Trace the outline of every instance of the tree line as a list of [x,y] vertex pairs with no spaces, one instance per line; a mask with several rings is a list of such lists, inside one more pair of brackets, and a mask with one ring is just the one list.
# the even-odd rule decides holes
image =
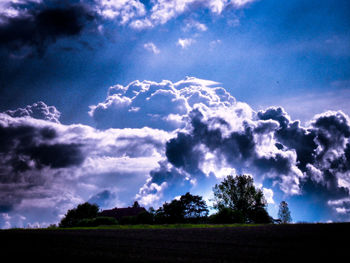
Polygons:
[[[204,199],[200,196],[187,193],[175,199],[170,202],[166,202],[156,210],[152,207],[142,212],[135,216],[125,216],[118,221],[112,217],[103,217],[99,216],[99,208],[97,204],[84,203],[79,205],[75,208],[68,211],[59,224],[60,227],[86,227],[104,225],[129,224],[168,224],[189,223],[196,224],[200,223],[223,224],[237,223],[248,224],[288,223],[292,221],[288,205],[285,201],[281,202],[278,215],[279,219],[275,220],[267,213],[267,202],[261,189],[255,187],[254,182],[252,177],[248,175],[239,175],[235,176],[229,175],[220,184],[216,184],[213,188],[214,200],[213,207],[217,212],[209,216],[209,209]],[[139,207],[139,203],[135,201],[133,207]]]

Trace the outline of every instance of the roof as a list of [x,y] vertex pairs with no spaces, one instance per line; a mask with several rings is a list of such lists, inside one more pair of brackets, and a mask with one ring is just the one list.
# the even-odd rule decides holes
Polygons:
[[128,216],[136,216],[141,213],[144,212],[146,212],[146,209],[142,207],[130,207],[126,208],[115,208],[108,210],[104,210],[98,214],[101,216],[109,217],[113,217],[119,220],[123,217]]

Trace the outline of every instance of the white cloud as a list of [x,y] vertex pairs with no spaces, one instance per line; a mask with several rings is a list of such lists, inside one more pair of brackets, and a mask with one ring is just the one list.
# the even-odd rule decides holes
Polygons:
[[144,47],[145,49],[155,54],[159,54],[160,52],[160,51],[154,43],[150,42],[146,43],[145,42]]
[[39,102],[29,105],[24,108],[19,108],[15,110],[9,110],[5,111],[5,113],[13,117],[31,117],[33,118],[46,120],[54,122],[59,123],[59,119],[61,114],[54,106],[49,106],[47,105],[43,102],[39,101]]
[[268,204],[275,204],[273,197],[274,194],[272,189],[264,188],[263,189],[263,193]]
[[18,4],[38,3],[40,3],[42,2],[42,0],[0,0],[0,23],[2,23],[2,16],[7,17],[16,17],[24,13],[25,13],[26,10],[24,10],[18,7]]
[[257,0],[232,0],[231,2],[236,6],[241,7]]
[[[257,0],[190,0],[175,0],[171,1],[165,0],[155,0],[152,5],[149,12],[143,17],[135,20],[129,24],[134,28],[141,29],[167,23],[168,21],[177,17],[180,15],[194,10],[200,8],[209,10],[212,14],[219,15],[224,11],[225,7],[230,5],[236,8],[241,8],[250,3]],[[189,27],[194,26],[197,30],[202,31],[206,31],[206,26],[197,22]]]
[[97,7],[98,11],[104,18],[109,19],[119,19],[121,24],[125,24],[130,21],[136,17],[144,16],[146,12],[144,5],[138,0],[97,0],[98,5]]
[[228,105],[235,102],[234,98],[222,88],[218,87],[219,83],[212,81],[204,80],[191,77],[187,77],[186,79],[175,83],[165,80],[159,83],[150,81],[134,81],[126,86],[116,85],[109,88],[108,95],[105,101],[92,106],[90,113],[100,128],[123,128],[128,127],[135,128],[148,127],[168,130],[172,130],[183,127],[188,113],[198,104],[208,107],[213,107],[223,105]]
[[187,32],[193,29],[197,30],[198,31],[204,32],[208,29],[206,25],[194,20],[190,20],[188,21],[187,21],[184,28],[183,27],[183,31]]
[[183,38],[185,39],[179,38],[176,44],[176,45],[182,47],[180,48],[185,49],[187,48],[196,42],[195,41],[195,40],[191,38]]

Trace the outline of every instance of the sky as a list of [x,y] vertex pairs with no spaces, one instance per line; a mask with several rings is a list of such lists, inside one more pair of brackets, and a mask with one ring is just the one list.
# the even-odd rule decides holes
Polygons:
[[103,209],[129,206],[136,200],[143,206],[157,208],[163,203],[188,192],[202,196],[210,204],[212,197],[212,187],[229,174],[251,174],[257,187],[262,189],[268,202],[268,212],[276,219],[280,201],[287,201],[294,222],[333,222],[350,220],[350,23],[350,2],[345,0],[289,1],[256,0],[30,0],[0,0],[0,228],[23,227],[43,227],[59,222],[67,211],[86,201],[96,203]]

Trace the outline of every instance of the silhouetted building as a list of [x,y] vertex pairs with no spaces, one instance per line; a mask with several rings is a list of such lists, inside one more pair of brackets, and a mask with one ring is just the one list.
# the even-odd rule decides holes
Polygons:
[[146,212],[146,209],[142,207],[130,207],[126,208],[115,208],[108,210],[103,210],[103,211],[99,213],[99,216],[109,217],[113,217],[118,220],[119,220],[124,217],[129,216],[136,216],[143,212]]

